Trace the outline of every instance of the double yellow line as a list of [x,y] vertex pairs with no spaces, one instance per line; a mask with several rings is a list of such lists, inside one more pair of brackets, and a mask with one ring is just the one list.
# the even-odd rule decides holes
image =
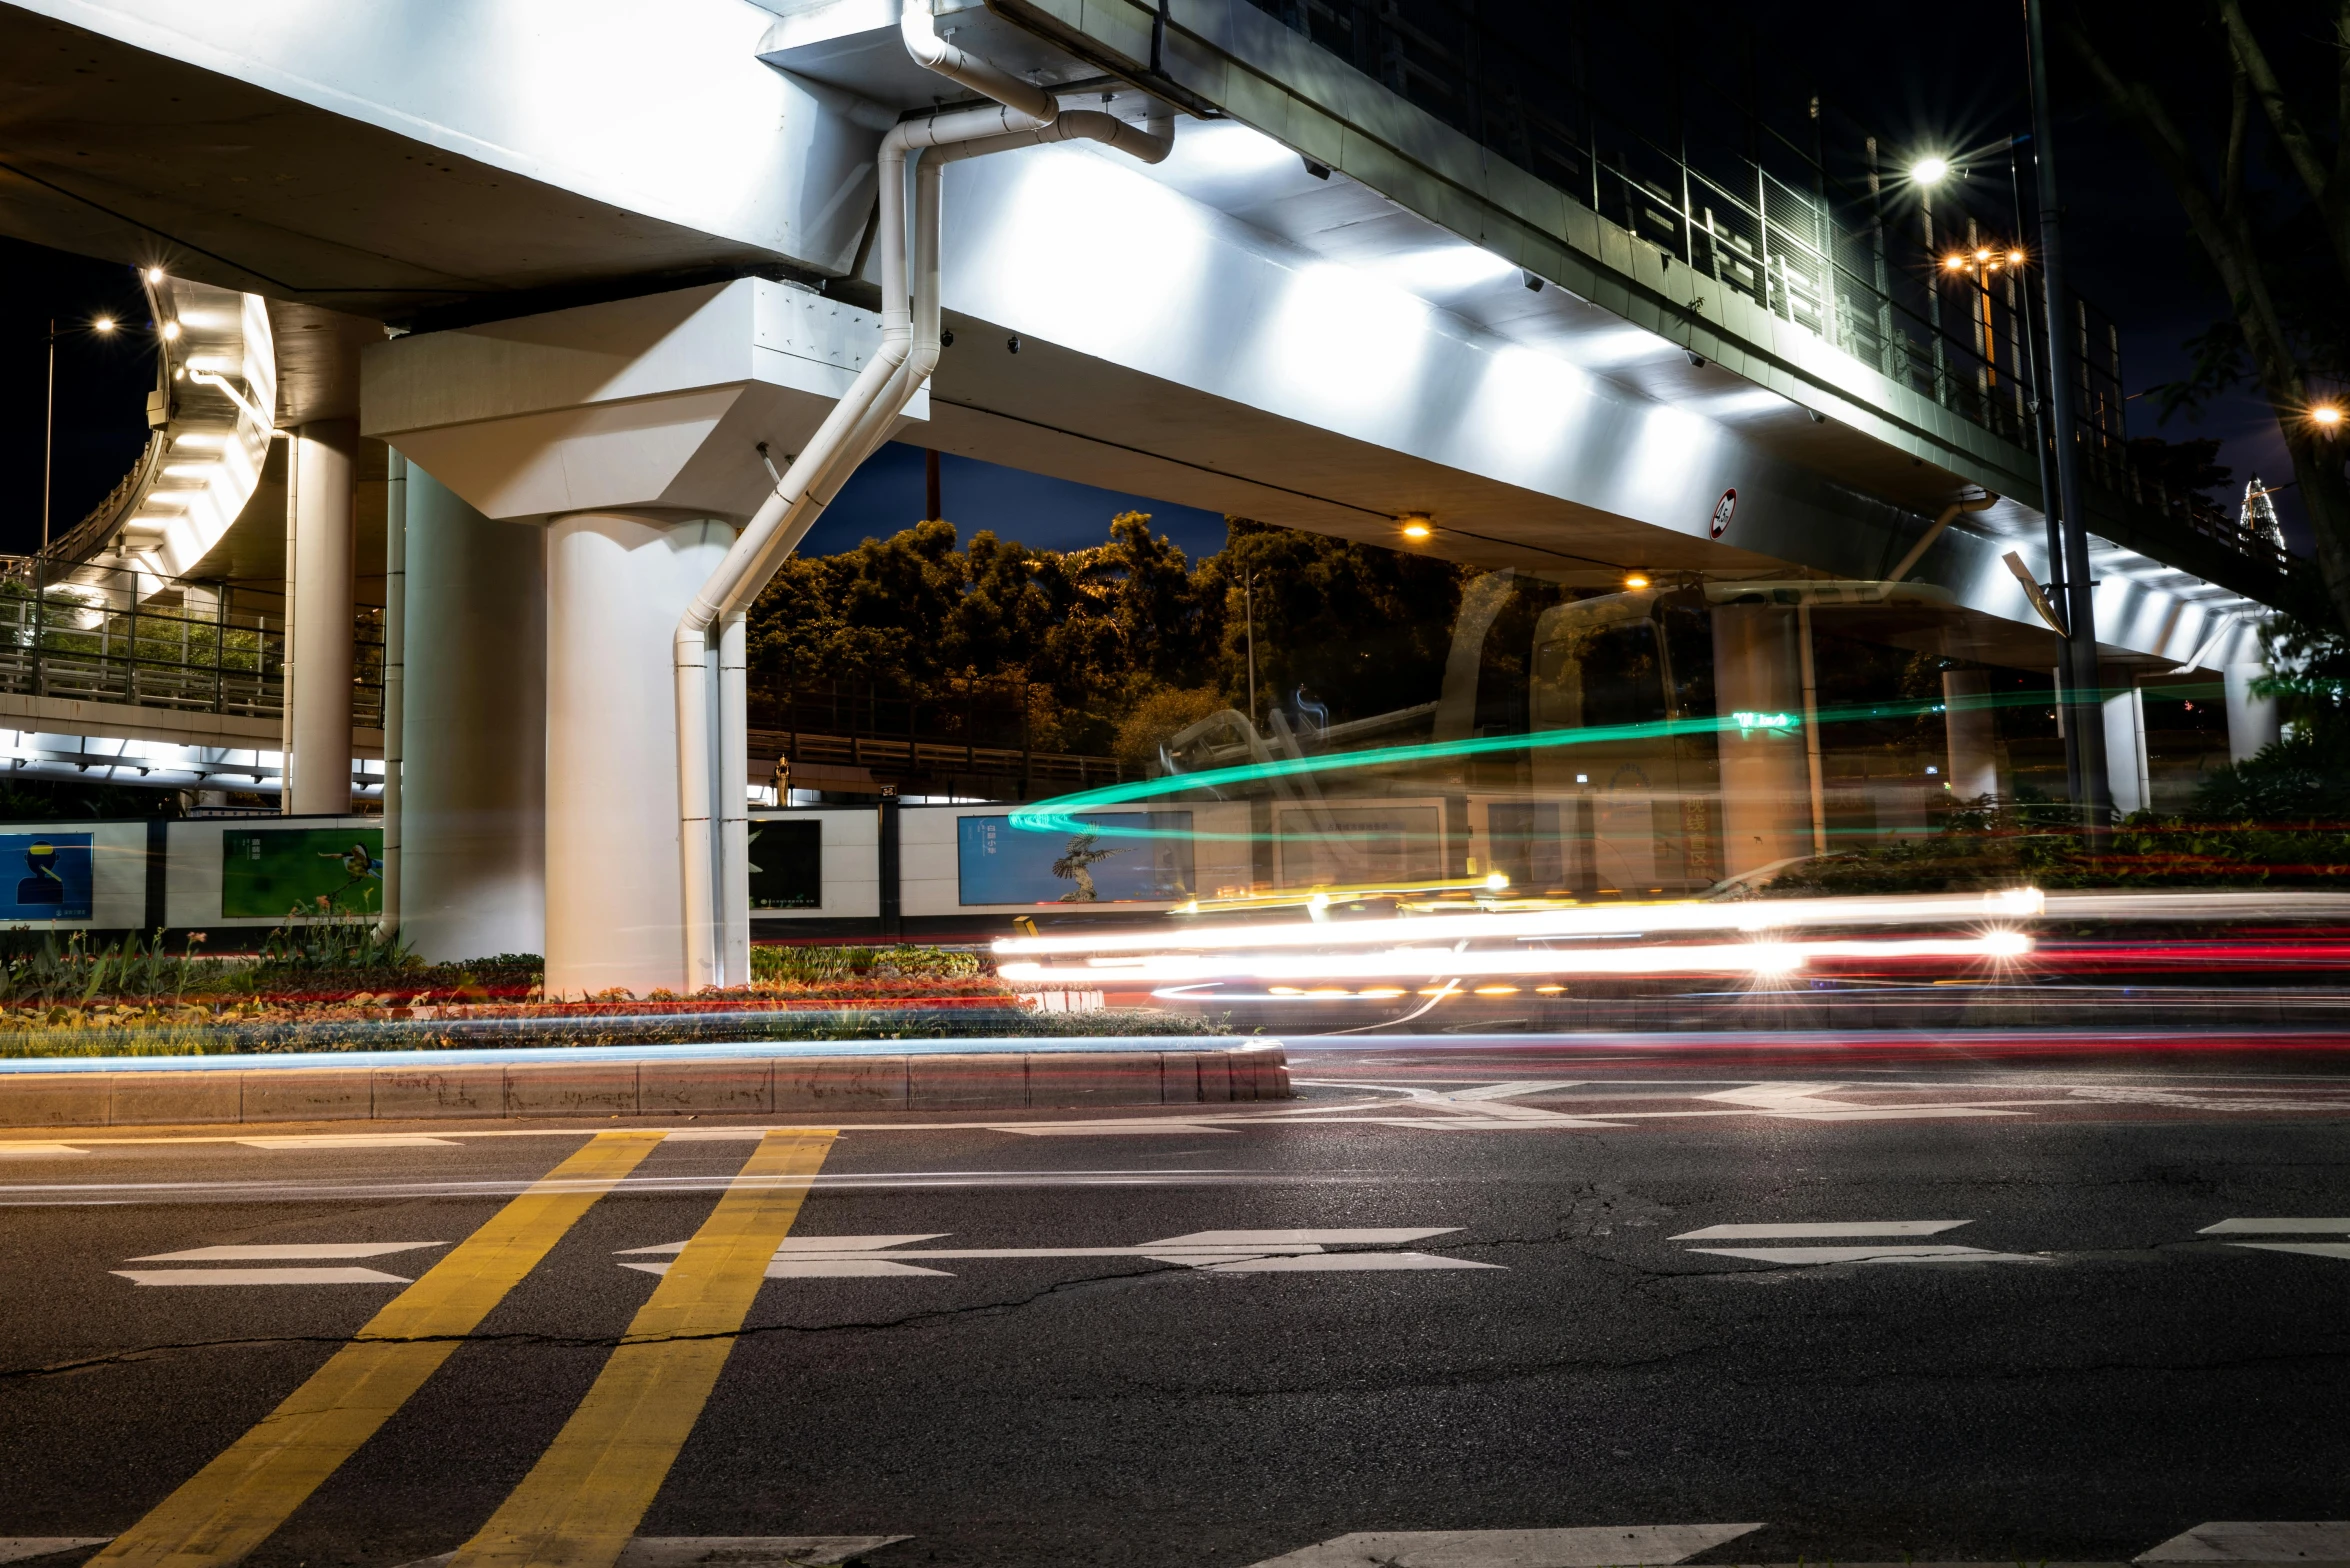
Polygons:
[[[610,1567],[634,1532],[705,1405],[774,1253],[793,1224],[836,1135],[828,1130],[767,1133],[636,1317],[579,1408],[513,1495],[456,1557],[454,1568]],[[397,1411],[590,1207],[630,1173],[665,1137],[660,1131],[602,1133],[516,1198],[385,1307],[280,1406],[90,1561],[183,1568],[235,1563],[262,1542]]]

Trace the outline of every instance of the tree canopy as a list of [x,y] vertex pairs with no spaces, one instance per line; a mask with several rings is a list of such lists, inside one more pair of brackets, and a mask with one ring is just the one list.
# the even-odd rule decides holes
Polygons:
[[1259,713],[1303,689],[1340,721],[1433,699],[1438,689],[1466,567],[1366,544],[1229,518],[1226,548],[1194,562],[1136,511],[1113,519],[1108,543],[1074,551],[1034,549],[982,529],[963,547],[952,523],[932,520],[838,554],[789,559],[752,610],[748,637],[753,696],[838,682],[870,683],[917,697],[942,698],[975,682],[1027,696],[1038,723],[1038,743],[1088,751],[1156,745],[1130,723],[1146,715],[1145,730],[1171,729],[1220,706],[1246,707],[1249,627],[1253,615]]

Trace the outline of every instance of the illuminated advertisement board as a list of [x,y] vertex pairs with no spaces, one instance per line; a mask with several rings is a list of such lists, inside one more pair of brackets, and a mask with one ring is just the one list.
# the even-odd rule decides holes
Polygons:
[[93,892],[92,835],[86,832],[58,834],[32,833],[0,834],[0,900],[0,922],[91,920]]
[[296,912],[311,917],[374,914],[382,907],[382,831],[378,828],[336,828],[233,830],[222,834],[221,917],[226,918],[284,918]]
[[1075,834],[1020,831],[1011,827],[1009,816],[964,816],[957,821],[959,903],[970,905],[1160,902],[1190,898],[1193,884],[1192,814],[1188,811],[1078,813],[1072,819],[1087,830]]

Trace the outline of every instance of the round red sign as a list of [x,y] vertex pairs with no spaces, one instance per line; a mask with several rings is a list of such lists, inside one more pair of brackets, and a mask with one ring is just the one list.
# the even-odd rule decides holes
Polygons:
[[1723,536],[1731,521],[1737,505],[1738,494],[1734,487],[1724,491],[1714,506],[1710,522],[1711,538],[1718,539]]

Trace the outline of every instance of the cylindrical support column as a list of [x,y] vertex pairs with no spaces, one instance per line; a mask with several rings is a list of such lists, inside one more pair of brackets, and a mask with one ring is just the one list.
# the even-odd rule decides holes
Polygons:
[[356,419],[317,420],[299,427],[293,442],[293,558],[288,564],[291,609],[287,709],[288,771],[291,813],[343,815],[351,810],[352,780],[351,720],[353,665],[353,476],[359,436]]
[[413,464],[407,479],[401,932],[420,957],[435,962],[545,951],[544,878],[546,635],[544,529],[486,518]]
[[1961,806],[1998,793],[1995,728],[1990,703],[1990,678],[1987,671],[1950,670],[1943,673],[1947,751],[1947,787],[1951,799]]
[[583,512],[558,518],[547,529],[546,912],[546,989],[549,996],[684,989],[686,967],[672,636],[690,598],[721,562],[734,534],[725,523]]
[[2112,808],[2126,816],[2151,805],[2141,694],[2126,674],[2106,673],[2104,683],[2107,694],[2102,700],[2102,734]]
[[1794,611],[1767,605],[1727,605],[1712,611],[1721,783],[1725,875],[1733,877],[1809,852],[1808,751],[1802,729],[1797,617]]
[[1823,752],[1818,720],[1816,659],[1809,605],[1798,608],[1797,637],[1801,675],[1802,725],[1806,752],[1811,849],[1817,855],[1828,851]]
[[382,702],[384,744],[383,821],[383,906],[377,930],[380,939],[392,940],[399,932],[403,869],[403,832],[404,690],[407,460],[401,452],[388,453],[386,496],[386,584]]
[[2223,671],[2224,690],[2231,762],[2242,763],[2282,736],[2276,699],[2254,693],[2253,683],[2269,674],[2268,666],[2257,662],[2229,664]]
[[715,784],[719,799],[719,882],[722,940],[719,946],[722,985],[739,988],[750,982],[748,769],[747,748],[747,620],[740,613],[725,620],[719,644],[719,744]]

